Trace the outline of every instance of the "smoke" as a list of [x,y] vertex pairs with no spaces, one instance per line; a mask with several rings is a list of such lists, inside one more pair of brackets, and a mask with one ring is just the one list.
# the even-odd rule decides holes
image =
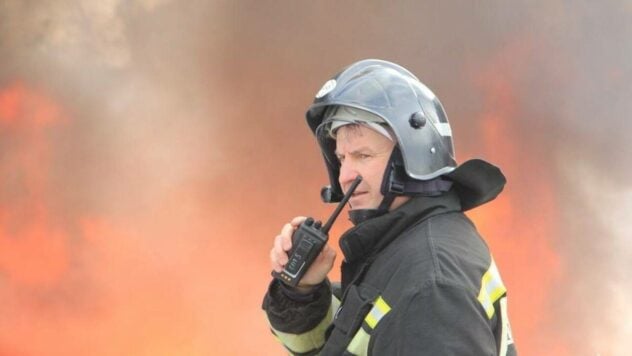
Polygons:
[[[538,355],[621,354],[632,347],[628,320],[632,315],[630,269],[632,228],[626,218],[632,206],[632,167],[626,162],[632,151],[629,141],[632,87],[632,5],[628,2],[565,2],[559,1],[420,4],[416,2],[221,2],[153,0],[121,1],[4,1],[0,3],[0,226],[0,299],[6,307],[0,318],[0,355],[58,354],[274,354],[282,352],[268,332],[258,305],[270,274],[266,254],[280,226],[293,215],[326,216],[331,209],[318,201],[317,191],[327,181],[320,154],[304,122],[303,113],[320,85],[344,66],[362,58],[384,58],[407,66],[439,95],[451,119],[459,162],[480,155],[503,168],[509,183],[500,199],[471,213],[490,246],[509,289],[513,331],[521,353]],[[350,224],[338,221],[331,236],[340,234]]]

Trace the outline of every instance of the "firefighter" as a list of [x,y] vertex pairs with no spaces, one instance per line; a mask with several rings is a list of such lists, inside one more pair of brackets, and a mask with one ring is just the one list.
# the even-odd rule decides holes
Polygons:
[[[409,71],[397,64],[380,60],[362,60],[347,67],[323,85],[306,113],[307,121],[321,148],[331,183],[323,196],[330,202],[338,202],[359,174],[363,179],[349,200],[349,216],[354,225],[340,237],[340,247],[345,257],[341,267],[341,283],[331,283],[326,276],[333,266],[336,253],[328,244],[295,287],[273,278],[262,304],[273,333],[292,355],[516,355],[507,314],[506,289],[488,248],[473,224],[463,212],[493,200],[504,188],[505,178],[499,169],[485,161],[476,159],[457,165],[454,155],[452,132],[445,112],[437,97]],[[280,272],[285,267],[292,244],[292,234],[306,218],[296,217],[282,227],[269,252],[273,271]]]

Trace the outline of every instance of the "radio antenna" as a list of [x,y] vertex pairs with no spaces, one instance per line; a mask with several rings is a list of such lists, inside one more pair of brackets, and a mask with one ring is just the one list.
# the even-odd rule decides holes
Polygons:
[[359,184],[362,180],[362,176],[358,175],[353,182],[349,189],[343,197],[339,204],[337,206],[335,210],[322,228],[321,230],[324,234],[328,234],[329,230],[337,218],[344,206],[348,201]]

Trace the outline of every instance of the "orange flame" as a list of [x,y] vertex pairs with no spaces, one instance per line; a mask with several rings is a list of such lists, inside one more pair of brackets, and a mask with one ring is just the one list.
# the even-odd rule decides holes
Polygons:
[[564,344],[556,335],[554,330],[543,330],[541,325],[547,325],[549,302],[556,282],[561,274],[561,262],[552,245],[558,235],[556,222],[560,220],[554,187],[553,174],[542,167],[550,166],[543,161],[547,159],[539,154],[540,149],[529,145],[521,126],[521,99],[516,94],[516,83],[502,73],[520,72],[521,58],[528,58],[527,52],[531,50],[527,42],[515,43],[502,51],[490,62],[488,71],[483,72],[478,81],[484,95],[484,111],[480,120],[484,146],[483,151],[488,153],[490,160],[501,167],[508,179],[506,188],[499,198],[488,206],[474,210],[470,214],[489,244],[508,288],[510,317],[519,353],[528,355],[545,354],[566,355]]
[[31,286],[51,286],[57,281],[68,267],[68,253],[65,246],[68,237],[50,218],[47,206],[48,177],[46,164],[50,161],[46,133],[46,129],[63,120],[56,105],[44,96],[28,92],[23,84],[16,83],[0,92],[0,128],[6,145],[3,162],[0,167],[4,198],[0,203],[0,268],[13,283]]
[[[142,220],[132,222],[75,214],[66,225],[61,224],[55,213],[55,187],[51,182],[52,150],[51,131],[68,122],[60,108],[44,95],[18,82],[0,90],[0,239],[0,282],[8,287],[0,290],[0,296],[8,309],[0,323],[0,355],[132,354],[139,355],[176,354],[275,354],[281,350],[267,330],[259,305],[270,270],[265,254],[276,231],[260,220],[246,229],[220,220],[237,218],[221,208],[210,211],[198,211],[196,185],[176,189],[155,200],[161,203],[153,210],[132,218]],[[526,47],[510,47],[494,60],[479,81],[486,100],[481,119],[481,132],[490,161],[500,166],[508,177],[508,186],[498,200],[470,214],[489,243],[510,292],[510,315],[520,354],[568,354],[564,345],[555,338],[554,329],[544,334],[540,326],[547,324],[545,309],[563,265],[551,246],[557,233],[555,223],[559,217],[550,173],[540,169],[539,156],[526,151],[517,118],[522,108],[511,78],[494,75],[507,63],[515,63]],[[342,219],[334,227],[332,243],[350,225]],[[332,207],[324,207],[315,216],[328,216]],[[233,202],[233,211],[240,211],[242,202]],[[332,273],[333,280],[340,277],[337,267]],[[219,215],[219,219],[208,222],[209,215]]]
[[[212,227],[207,212],[197,212],[197,194],[190,186],[156,194],[157,207],[127,219],[108,216],[85,216],[81,213],[58,214],[54,208],[61,206],[52,174],[55,161],[55,143],[51,134],[68,120],[54,102],[38,91],[18,82],[0,90],[0,188],[0,296],[5,310],[0,321],[0,355],[159,355],[258,354],[263,344],[278,350],[267,330],[259,305],[269,267],[259,254],[264,248],[242,249],[244,242],[231,236],[236,232],[221,226]],[[244,254],[256,254],[245,259],[258,262],[244,264],[233,268],[234,252],[241,248]],[[240,331],[251,326],[255,331],[246,343]],[[217,253],[228,249],[232,254]]]

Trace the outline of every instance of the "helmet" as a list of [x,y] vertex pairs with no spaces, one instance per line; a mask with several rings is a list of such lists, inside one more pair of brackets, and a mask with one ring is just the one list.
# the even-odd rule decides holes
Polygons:
[[331,115],[332,109],[340,105],[362,110],[378,116],[392,129],[396,143],[395,155],[402,166],[400,171],[389,174],[390,164],[385,173],[385,180],[402,179],[410,184],[406,185],[393,182],[383,182],[382,189],[383,194],[391,192],[400,195],[412,195],[420,191],[414,188],[415,183],[430,181],[454,170],[456,166],[451,129],[445,112],[440,102],[433,92],[406,69],[396,64],[381,60],[369,59],[354,63],[326,82],[318,92],[313,103],[309,108],[306,114],[308,125],[317,137],[325,160],[331,184],[329,201],[339,201],[342,195],[342,190],[338,182],[340,166],[335,156],[335,142],[330,136],[321,134],[323,124],[327,124],[327,117]]

